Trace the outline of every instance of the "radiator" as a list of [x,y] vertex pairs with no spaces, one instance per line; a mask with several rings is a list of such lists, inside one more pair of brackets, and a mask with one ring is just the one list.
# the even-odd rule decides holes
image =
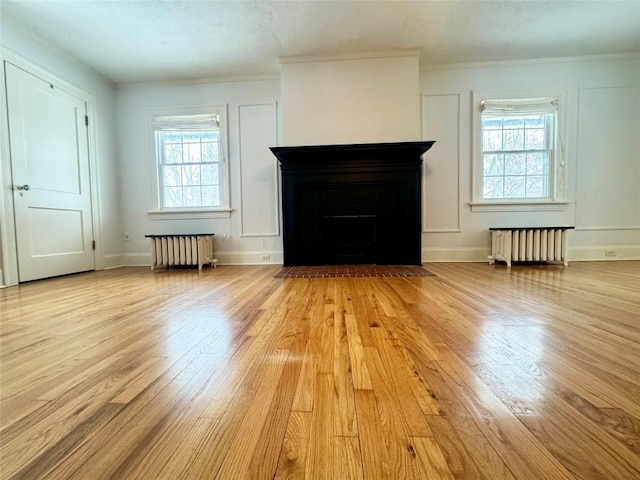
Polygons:
[[488,262],[492,264],[496,261],[505,261],[510,268],[513,262],[548,262],[553,261],[562,262],[563,266],[568,266],[567,253],[567,231],[575,227],[564,226],[560,227],[530,228],[491,228],[492,246],[492,252]]
[[150,238],[151,248],[151,271],[160,266],[168,268],[172,266],[176,266],[197,265],[200,271],[205,263],[215,267],[218,260],[214,258],[213,245],[213,240],[214,234],[196,234],[194,235],[145,235]]

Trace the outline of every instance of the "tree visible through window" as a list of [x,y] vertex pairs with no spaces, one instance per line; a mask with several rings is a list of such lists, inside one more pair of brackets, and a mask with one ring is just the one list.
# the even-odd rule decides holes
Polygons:
[[160,205],[162,209],[186,208],[221,207],[223,203],[222,198],[222,151],[220,142],[219,115],[206,114],[208,115],[187,115],[154,117],[154,127],[158,168],[158,177]]
[[550,162],[553,152],[554,113],[526,114],[482,113],[482,139],[483,199],[546,198],[550,196],[549,186]]

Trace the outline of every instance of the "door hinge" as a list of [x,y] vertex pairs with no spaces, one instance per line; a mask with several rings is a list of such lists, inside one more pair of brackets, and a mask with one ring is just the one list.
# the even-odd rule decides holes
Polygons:
[[95,250],[96,250],[96,242],[94,239],[92,242],[92,249]]
[[88,115],[85,115],[85,125],[88,126],[89,124],[89,119]]

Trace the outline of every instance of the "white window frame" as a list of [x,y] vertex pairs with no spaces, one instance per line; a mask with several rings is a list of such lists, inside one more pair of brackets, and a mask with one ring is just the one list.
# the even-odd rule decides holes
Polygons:
[[[148,110],[148,127],[150,151],[149,155],[150,161],[151,193],[151,209],[147,212],[152,220],[196,219],[203,218],[229,218],[231,214],[229,188],[230,188],[229,171],[228,136],[228,126],[227,105],[217,105],[213,106],[183,107]],[[218,115],[219,124],[219,134],[220,144],[219,148],[220,160],[219,165],[220,193],[221,205],[217,207],[188,207],[162,208],[160,186],[160,167],[157,155],[157,145],[155,123],[155,118],[162,117],[200,115],[208,114]]]
[[[566,197],[566,171],[565,114],[566,106],[564,90],[554,89],[547,90],[498,92],[483,92],[473,91],[472,96],[472,192],[471,211],[530,211],[563,210],[568,204]],[[548,188],[549,196],[544,198],[492,199],[483,199],[483,153],[482,120],[483,104],[493,102],[498,103],[511,101],[526,103],[526,99],[547,99],[557,105],[557,111],[555,121],[555,146],[553,158],[549,159],[549,180]]]

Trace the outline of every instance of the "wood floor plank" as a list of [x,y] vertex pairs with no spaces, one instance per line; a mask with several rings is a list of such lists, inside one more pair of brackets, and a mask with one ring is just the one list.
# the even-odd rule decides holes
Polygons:
[[216,477],[221,479],[239,477],[237,472],[247,472],[240,478],[255,479],[272,479],[275,471],[275,461],[272,469],[266,469],[261,467],[270,466],[269,458],[263,458],[267,465],[253,464],[254,468],[248,469],[252,462],[254,450],[261,451],[258,442],[262,430],[257,428],[256,425],[264,425],[274,396],[289,352],[284,350],[278,350],[267,360],[270,364],[264,373],[263,380],[240,425],[233,441]]
[[[407,432],[411,437],[425,437],[433,435],[425,418],[419,403],[411,387],[411,377],[409,372],[411,367],[404,359],[396,355],[388,341],[386,334],[379,328],[372,328],[372,335],[375,341],[380,362],[386,377],[385,383],[389,386],[393,393],[397,402],[399,411],[404,419]],[[426,388],[423,388],[424,392],[426,395]]]
[[336,436],[334,439],[334,454],[335,478],[343,480],[359,480],[363,479],[363,472],[361,459],[360,444],[357,437],[348,437]]
[[392,478],[395,472],[392,468],[385,435],[380,418],[377,412],[375,396],[373,390],[355,390],[354,394],[357,414],[358,418],[358,429],[362,453],[362,460],[364,475],[365,479],[379,479]]
[[333,398],[334,386],[333,375],[318,373],[316,383],[317,389],[310,427],[310,436],[306,461],[305,478],[322,479],[331,479],[335,478],[334,470],[335,466],[334,461],[333,408]]
[[355,315],[345,314],[345,322],[349,348],[349,353],[351,364],[352,381],[355,389],[373,389],[365,357],[364,350],[358,328],[358,324]]
[[[408,419],[388,377],[385,372],[380,355],[375,347],[365,347],[366,360],[371,376],[374,395],[375,413],[379,418],[391,470],[400,478],[410,478],[415,476],[412,445],[410,439],[410,432],[415,431],[431,433],[423,415],[421,419],[413,418]],[[415,421],[417,425],[412,425],[410,421]]]
[[357,430],[355,404],[351,371],[351,364],[345,317],[344,300],[343,295],[335,295],[333,332],[334,332],[333,372],[335,389],[334,406],[334,435],[339,436],[357,436]]
[[[250,479],[266,478],[272,479],[277,469],[278,462],[284,439],[295,392],[295,385],[298,380],[301,368],[301,358],[307,346],[309,333],[307,328],[299,331],[295,341],[288,355],[278,384],[268,410],[268,414],[256,443],[248,469]],[[304,325],[308,327],[307,322],[300,322]]]
[[445,458],[436,440],[432,438],[415,437],[411,439],[415,454],[418,466],[417,471],[420,478],[436,478],[444,480],[450,480],[454,478],[448,466]]
[[312,411],[292,411],[288,421],[287,428],[278,463],[276,474],[274,478],[277,480],[290,479],[305,479],[306,462],[312,415]]
[[130,480],[175,479],[459,479],[488,480],[589,479],[623,480],[640,478],[640,262],[573,262],[570,267],[437,263],[427,265],[433,277],[275,279],[279,266],[222,266],[201,271],[186,269],[152,272],[145,268],[124,268],[79,274],[0,289],[0,463],[2,480],[126,479]]

